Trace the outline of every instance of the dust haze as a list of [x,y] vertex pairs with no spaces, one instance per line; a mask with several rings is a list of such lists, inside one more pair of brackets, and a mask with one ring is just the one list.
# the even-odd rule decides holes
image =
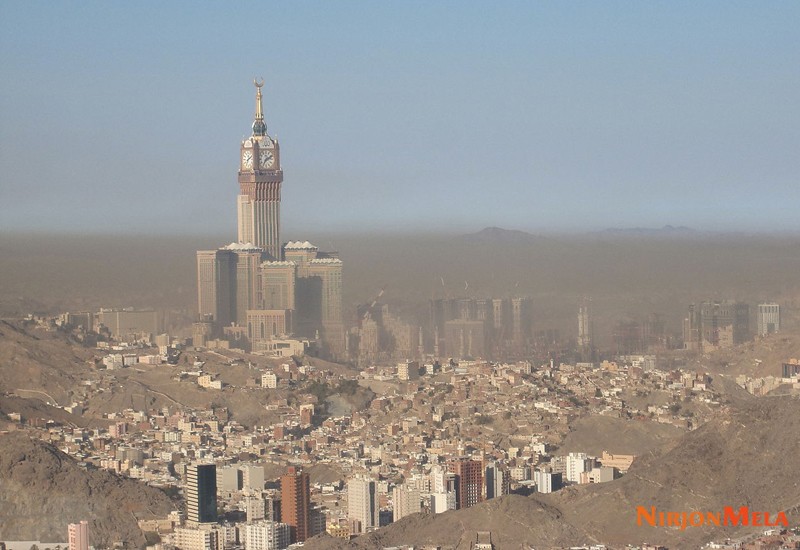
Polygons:
[[[470,234],[379,234],[367,232],[314,235],[309,239],[323,248],[338,250],[344,262],[344,304],[346,321],[356,321],[356,305],[370,302],[384,288],[383,302],[404,319],[426,323],[430,298],[531,296],[534,304],[534,330],[559,329],[567,336],[575,332],[575,314],[579,300],[591,299],[598,343],[608,343],[613,322],[625,319],[641,319],[654,312],[666,316],[667,330],[678,334],[688,303],[711,299],[735,299],[749,302],[778,301],[786,305],[785,328],[795,328],[794,305],[800,294],[800,235],[759,235],[699,232],[683,228],[652,230],[611,230],[580,234],[535,234],[489,228]],[[195,251],[227,244],[231,236],[132,236],[5,234],[0,237],[0,315],[8,317],[34,312],[47,313],[114,307],[156,308],[171,311],[171,330],[187,328],[196,313]]]

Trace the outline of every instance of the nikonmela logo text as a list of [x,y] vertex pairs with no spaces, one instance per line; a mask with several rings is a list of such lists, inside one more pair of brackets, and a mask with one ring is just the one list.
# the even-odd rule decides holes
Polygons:
[[681,511],[683,512],[672,511],[666,512],[657,510],[655,506],[651,506],[649,509],[643,506],[637,506],[637,525],[641,526],[646,523],[651,526],[670,527],[679,527],[681,531],[689,527],[714,526],[782,526],[788,528],[788,522],[785,512],[781,511],[773,516],[770,512],[752,511],[745,506],[736,509],[726,505],[721,512]]

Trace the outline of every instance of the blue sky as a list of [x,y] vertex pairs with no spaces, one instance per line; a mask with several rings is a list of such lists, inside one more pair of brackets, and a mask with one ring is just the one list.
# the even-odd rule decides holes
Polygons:
[[795,230],[800,192],[800,3],[794,2],[219,2],[1,2],[0,20],[0,229],[118,233],[234,233],[239,141],[250,131],[254,99],[253,76],[265,78],[265,113],[270,134],[279,136],[285,175],[282,215],[285,231],[477,230],[488,225],[531,230],[583,230],[610,227],[685,225],[701,229]]

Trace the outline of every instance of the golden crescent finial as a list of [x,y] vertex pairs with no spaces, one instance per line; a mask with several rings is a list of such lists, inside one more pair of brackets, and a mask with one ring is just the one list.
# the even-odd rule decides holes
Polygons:
[[263,87],[264,83],[264,79],[262,78],[261,77],[261,82],[259,83],[257,78],[254,78],[253,82],[256,87],[259,88]]

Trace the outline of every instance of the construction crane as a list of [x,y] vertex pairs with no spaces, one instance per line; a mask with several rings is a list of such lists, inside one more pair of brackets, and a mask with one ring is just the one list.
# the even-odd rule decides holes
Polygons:
[[371,317],[371,312],[377,303],[384,293],[385,289],[385,284],[379,292],[372,302],[368,307],[362,319],[362,323],[369,320]]

